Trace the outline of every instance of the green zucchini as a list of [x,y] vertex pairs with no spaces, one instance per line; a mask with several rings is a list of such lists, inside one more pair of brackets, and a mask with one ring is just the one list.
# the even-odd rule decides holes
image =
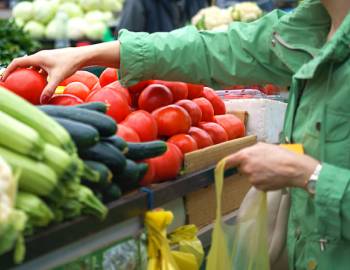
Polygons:
[[99,183],[100,181],[100,176],[99,172],[95,170],[89,166],[87,164],[83,163],[84,168],[83,171],[81,178],[87,181],[89,181],[93,183]]
[[137,163],[132,160],[128,159],[127,159],[125,168],[124,169],[120,174],[116,175],[115,174],[114,180],[121,188],[124,191],[128,191],[136,188],[140,185],[139,184],[140,179],[144,176],[145,172],[144,171],[144,166],[141,168],[140,164]]
[[89,103],[84,103],[73,106],[74,107],[84,109],[90,110],[98,112],[105,114],[107,111],[108,107],[106,103],[102,102],[87,102]]
[[100,187],[104,187],[109,185],[111,182],[113,176],[111,171],[110,171],[106,165],[100,162],[88,160],[85,160],[84,163],[87,167],[95,171],[99,174],[99,180],[97,184],[96,182],[96,186]]
[[141,162],[143,163],[138,163],[139,171],[139,180],[142,180],[144,176],[145,176],[148,170],[149,166],[147,163],[145,163]]
[[101,202],[105,202],[104,201],[103,195],[101,191],[95,190],[92,189],[93,192],[97,199],[98,198]]
[[107,137],[116,134],[117,130],[117,126],[115,121],[110,117],[101,113],[95,111],[69,106],[62,106],[44,105],[39,107],[42,111],[53,117],[58,117],[76,121],[93,126],[99,132],[102,137]]
[[78,148],[81,149],[89,148],[99,142],[99,134],[97,130],[93,127],[89,125],[75,121],[67,119],[56,117],[52,117],[64,128],[65,128]]
[[118,199],[122,196],[122,192],[120,188],[117,184],[113,183],[104,189],[102,193],[103,198],[103,202],[106,203],[117,200]]
[[88,149],[82,149],[79,151],[79,155],[82,159],[87,160],[91,160],[100,162],[104,164],[111,170],[113,174],[117,173],[122,172],[124,168],[126,165],[126,159],[119,149],[105,142],[99,142],[99,143]]
[[155,141],[139,143],[128,143],[128,152],[126,153],[126,157],[133,160],[141,160],[154,157],[161,155],[166,152],[167,148],[166,142],[159,140]]
[[116,147],[124,154],[126,154],[128,151],[128,145],[126,141],[122,138],[116,135],[106,138],[102,138],[102,141],[106,142],[110,144],[111,144]]

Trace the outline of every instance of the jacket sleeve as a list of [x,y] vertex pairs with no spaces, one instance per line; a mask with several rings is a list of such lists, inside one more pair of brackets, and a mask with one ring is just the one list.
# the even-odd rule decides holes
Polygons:
[[316,206],[316,212],[318,219],[318,228],[321,234],[334,239],[344,238],[350,241],[350,184],[350,170],[325,163],[323,165],[316,188],[315,202]]
[[232,23],[227,31],[220,32],[210,31],[197,31],[194,27],[190,26],[167,33],[156,33],[152,34],[142,33],[135,33],[123,30],[118,34],[121,45],[121,64],[120,69],[122,83],[128,86],[132,85],[142,80],[153,79],[160,79],[204,84],[217,88],[239,84],[273,83],[283,86],[290,85],[293,73],[274,53],[271,47],[273,27],[280,19],[284,13],[277,10],[252,23]]

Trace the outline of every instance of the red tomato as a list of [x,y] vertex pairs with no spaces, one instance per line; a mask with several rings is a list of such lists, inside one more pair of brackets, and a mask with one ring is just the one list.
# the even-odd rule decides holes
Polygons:
[[60,94],[52,96],[48,103],[49,104],[54,105],[58,105],[67,106],[76,105],[84,103],[80,98],[73,95],[67,94]]
[[33,104],[37,105],[40,104],[40,98],[41,94],[47,83],[46,77],[34,69],[20,68],[11,73],[4,82],[4,86],[9,90],[20,96]]
[[170,136],[181,133],[187,133],[191,125],[191,119],[189,115],[186,110],[181,107],[177,105],[169,105],[158,109],[152,112],[152,114],[156,120],[158,128],[158,136]]
[[118,80],[118,73],[117,69],[111,68],[106,68],[101,74],[99,78],[100,85],[103,87],[113,82]]
[[202,117],[202,112],[199,106],[194,102],[190,100],[186,99],[182,100],[180,100],[177,102],[175,104],[180,106],[184,108],[189,114],[191,118],[191,122],[193,126],[195,126],[201,121]]
[[214,110],[212,105],[207,99],[202,97],[203,98],[198,98],[191,100],[194,102],[199,106],[202,112],[202,116],[201,121],[205,121],[209,122],[213,120],[214,114]]
[[151,141],[156,139],[158,130],[156,121],[152,115],[146,111],[140,110],[136,110],[138,111],[133,112],[124,120],[123,124],[135,130],[138,135],[139,135],[140,139],[142,142],[147,141]]
[[174,151],[178,156],[181,161],[182,164],[184,160],[184,155],[180,149],[178,148],[180,147],[174,147]]
[[143,90],[149,85],[151,84],[151,81],[147,80],[148,81],[142,81],[132,86],[128,87],[129,92],[132,93],[139,93]]
[[198,146],[194,138],[187,134],[178,134],[169,138],[167,141],[176,145],[182,152],[184,154],[194,151],[198,149]]
[[156,177],[156,171],[154,159],[145,159],[147,160],[143,160],[143,162],[148,164],[148,169],[146,173],[140,182],[140,185],[143,186],[147,186],[153,183]]
[[102,88],[99,82],[98,81],[90,91],[91,92],[99,90]]
[[131,105],[132,107],[137,109],[138,107],[138,100],[141,93],[140,92],[138,93],[133,93],[129,94],[131,95],[132,104]]
[[199,150],[200,149],[210,146],[214,144],[212,139],[210,135],[204,130],[200,128],[196,127],[191,127],[188,133],[196,142]]
[[173,95],[171,91],[166,86],[159,84],[152,84],[148,86],[141,92],[141,93],[138,99],[138,106],[141,110],[145,110],[149,112],[151,112],[161,107],[171,104],[173,101]]
[[106,88],[102,88],[101,90],[95,91],[89,94],[90,95],[86,98],[86,102],[93,102],[98,101],[106,103],[108,107],[107,114],[108,115],[110,116],[118,123],[124,120],[127,115],[131,112],[131,110],[128,104],[122,96],[114,91],[110,89]]
[[180,82],[174,82],[158,80],[154,80],[153,79],[152,84],[161,84],[169,88],[173,95],[173,98],[174,102],[175,102],[182,99],[186,99],[188,96],[188,88],[186,83]]
[[213,89],[206,87],[204,87],[203,94],[204,97],[208,100],[209,100],[213,107],[215,116],[216,115],[221,115],[226,113],[226,109],[225,104],[223,101],[216,93]]
[[183,160],[180,157],[178,153],[179,150],[177,146],[171,143],[167,143],[168,150],[162,155],[153,159],[154,165],[155,165],[156,179],[157,182],[175,179],[181,169]]
[[80,82],[84,84],[90,89],[92,89],[96,84],[99,80],[97,76],[92,73],[88,72],[89,71],[78,70],[78,71],[74,73],[74,74],[67,78],[58,85],[65,86],[72,82]]
[[275,85],[271,84],[266,84],[262,89],[261,91],[267,95],[275,95],[279,93],[280,91],[279,87]]
[[188,90],[188,99],[192,99],[199,98],[203,96],[203,90],[204,86],[203,85],[191,84],[187,84]]
[[263,86],[261,85],[250,85],[245,88],[251,89],[260,90],[264,89],[263,88]]
[[239,118],[232,114],[227,114],[223,115],[219,115],[215,116],[215,119],[218,124],[224,128],[227,133],[229,141],[230,140],[234,139],[245,136],[245,127],[241,120]]
[[212,139],[214,144],[216,144],[224,142],[228,140],[228,136],[224,128],[218,124],[217,123],[209,122],[200,122],[199,125],[200,128],[205,130],[210,136]]
[[118,124],[118,129],[116,135],[120,136],[121,137],[126,141],[131,142],[139,142],[141,141],[137,133],[131,128],[122,124]]
[[125,99],[130,106],[131,104],[131,97],[129,92],[128,89],[122,86],[119,81],[116,81],[109,84],[102,88],[104,88],[111,89],[115,91],[119,94],[121,94],[124,99],[125,97]]
[[79,98],[84,101],[86,99],[90,92],[90,90],[87,86],[82,83],[78,82],[70,82],[64,89],[63,94],[70,94],[75,96]]

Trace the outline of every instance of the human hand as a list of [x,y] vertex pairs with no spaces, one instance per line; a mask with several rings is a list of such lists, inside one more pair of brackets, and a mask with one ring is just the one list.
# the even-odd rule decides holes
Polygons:
[[41,98],[41,103],[47,102],[53,94],[55,90],[59,83],[79,69],[82,61],[80,53],[77,49],[73,48],[63,48],[65,49],[48,50],[44,50],[29,56],[26,56],[14,59],[6,69],[3,75],[2,80],[6,80],[9,74],[18,68],[34,67],[35,68],[41,69],[47,73],[49,79],[48,83],[44,89]]
[[259,143],[251,147],[246,148],[228,157],[226,165],[228,167],[235,167],[242,173],[248,176],[249,181],[257,188],[264,191],[280,189],[286,187],[295,187],[306,188],[305,184],[312,174],[319,163],[318,161],[306,155],[302,155],[294,153],[279,146],[263,143]]
[[41,98],[41,103],[45,103],[50,99],[59,83],[71,75],[80,68],[90,65],[99,65],[109,67],[119,67],[120,58],[119,41],[115,41],[77,48],[67,48],[51,50],[44,50],[32,55],[14,59],[7,68],[3,74],[1,80],[5,80],[9,74],[18,68],[34,67],[44,70],[48,75],[48,83],[43,91]]

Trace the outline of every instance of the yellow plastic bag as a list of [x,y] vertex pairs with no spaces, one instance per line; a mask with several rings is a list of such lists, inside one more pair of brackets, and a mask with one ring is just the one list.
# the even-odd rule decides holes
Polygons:
[[[145,223],[148,235],[148,270],[198,270],[203,256],[203,250],[201,244],[199,248],[199,241],[196,237],[197,229],[194,227],[181,227],[170,236],[170,242],[167,238],[167,233],[166,229],[173,219],[173,215],[171,211],[157,210],[146,212]],[[169,243],[178,245],[178,250],[171,250]]]
[[221,202],[224,173],[226,159],[222,159],[218,164],[215,170],[216,200],[217,200],[216,218],[212,238],[212,245],[208,255],[206,269],[209,270],[270,270],[268,250],[267,225],[267,197],[265,192],[257,192],[257,196],[251,201],[251,205],[247,206],[247,210],[238,217],[234,225],[228,225],[222,221],[221,212]]
[[202,244],[198,238],[197,237],[198,230],[196,226],[192,224],[190,225],[185,225],[178,228],[173,232],[169,235],[170,241],[170,245],[172,246],[176,245],[178,250],[183,253],[187,253],[192,254],[195,256],[197,263],[198,267],[199,266],[203,263],[204,252]]

